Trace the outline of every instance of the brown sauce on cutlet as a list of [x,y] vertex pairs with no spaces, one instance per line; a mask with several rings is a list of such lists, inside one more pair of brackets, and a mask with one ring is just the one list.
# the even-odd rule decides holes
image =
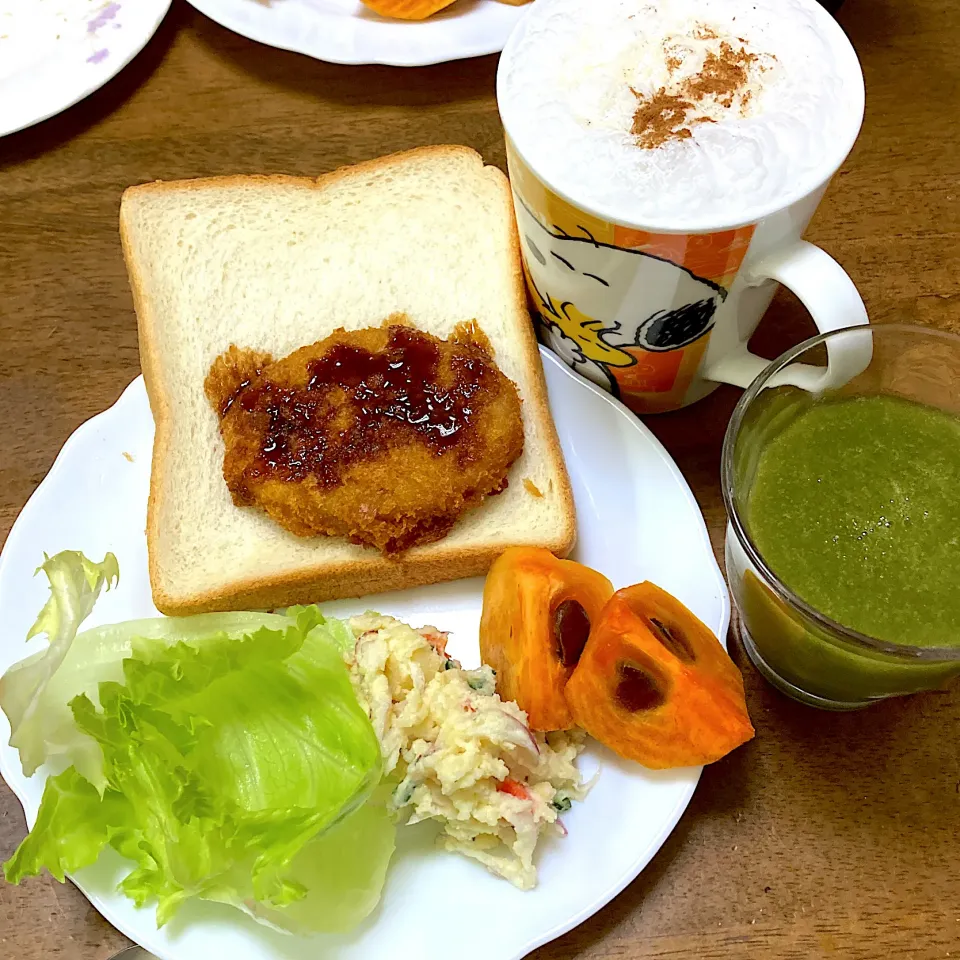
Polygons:
[[231,491],[240,502],[251,502],[245,481],[271,479],[295,482],[309,477],[323,489],[339,485],[346,467],[379,456],[398,440],[409,444],[412,438],[437,455],[455,448],[462,463],[474,458],[485,441],[472,426],[485,402],[487,387],[495,387],[498,369],[479,344],[458,341],[443,365],[439,340],[408,326],[395,325],[388,328],[385,348],[373,351],[348,343],[336,343],[306,363],[306,386],[290,386],[270,379],[270,369],[250,379],[244,378],[217,407],[223,419],[235,405],[250,416],[251,427],[255,428],[258,453]]

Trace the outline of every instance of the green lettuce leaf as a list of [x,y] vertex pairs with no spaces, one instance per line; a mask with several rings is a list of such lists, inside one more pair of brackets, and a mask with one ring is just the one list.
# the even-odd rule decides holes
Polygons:
[[122,661],[131,654],[134,638],[200,643],[215,633],[238,639],[262,626],[283,629],[291,620],[285,616],[252,612],[209,614],[180,618],[155,617],[101,627],[76,634],[103,589],[118,581],[119,569],[115,556],[109,553],[99,565],[76,551],[65,551],[47,559],[40,569],[50,581],[51,596],[26,638],[46,634],[48,647],[10,667],[0,679],[0,706],[11,725],[10,744],[18,749],[24,776],[31,776],[42,763],[56,770],[71,764],[101,790],[105,787],[100,746],[76,727],[68,702],[82,692],[97,704],[99,683],[123,678]]
[[124,796],[110,789],[102,795],[72,767],[46,781],[40,810],[32,831],[4,867],[6,878],[17,883],[21,878],[38,874],[45,867],[61,883],[66,875],[94,862],[110,840],[112,834],[130,826],[129,817],[130,810]]
[[108,588],[119,579],[119,570],[115,555],[108,553],[99,565],[76,551],[64,551],[51,558],[47,557],[37,572],[43,571],[50,582],[51,595],[27,636],[28,640],[40,634],[47,634],[48,646],[45,650],[11,667],[0,679],[0,704],[11,725],[11,745],[19,750],[24,775],[30,776],[47,760],[75,749],[86,754],[85,762],[96,764],[92,745],[76,739],[65,702],[49,712],[44,696],[47,687],[69,653],[80,624],[89,615],[104,586]]
[[11,883],[47,868],[57,879],[95,861],[108,843],[135,864],[120,889],[139,905],[155,901],[161,926],[189,896],[229,903],[283,930],[348,930],[376,906],[394,843],[394,830],[383,805],[369,799],[380,778],[380,748],[369,720],[357,702],[341,654],[345,626],[324,619],[316,607],[293,608],[285,614],[234,614],[138,621],[75,634],[82,616],[115,570],[73,554],[54,557],[43,566],[51,582],[51,597],[41,617],[52,640],[47,652],[9,670],[0,683],[0,701],[19,740],[24,768],[57,758],[74,764],[47,781],[36,826],[3,869]]

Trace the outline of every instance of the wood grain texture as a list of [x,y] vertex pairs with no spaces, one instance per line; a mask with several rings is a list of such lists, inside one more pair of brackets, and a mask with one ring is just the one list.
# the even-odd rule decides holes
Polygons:
[[[138,371],[135,322],[115,228],[119,196],[126,185],[152,179],[244,172],[318,174],[339,165],[426,143],[466,143],[502,167],[505,151],[494,99],[495,56],[421,69],[333,66],[257,45],[231,35],[178,1],[146,50],[110,84],[65,114],[0,142],[0,532],[3,537],[67,437],[81,422],[110,404]],[[647,870],[606,909],[571,933],[534,953],[535,960],[669,960],[941,958],[960,955],[960,877],[952,859],[960,832],[960,690],[908,698],[856,715],[823,715],[791,703],[768,688],[737,652],[758,738],[706,772],[685,817]],[[953,117],[960,96],[960,8],[950,0],[848,0],[840,16],[864,63],[868,112],[860,142],[826,197],[808,235],[842,262],[860,288],[874,321],[911,320],[960,331],[960,129]],[[104,960],[125,943],[72,887],[37,878],[16,888],[0,883],[0,960]],[[694,408],[647,421],[683,469],[703,509],[717,549],[724,524],[717,476],[722,432],[738,392],[725,387]],[[790,295],[779,295],[755,338],[755,349],[770,356],[813,331],[809,320]],[[9,791],[0,783],[0,858],[6,859],[24,834],[23,814]]]

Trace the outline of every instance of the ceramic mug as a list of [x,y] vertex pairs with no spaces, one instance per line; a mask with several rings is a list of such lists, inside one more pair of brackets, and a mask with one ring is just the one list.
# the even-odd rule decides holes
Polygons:
[[[507,159],[526,278],[539,338],[579,374],[606,389],[639,414],[672,411],[703,398],[724,381],[745,388],[769,362],[748,352],[747,345],[781,282],[807,307],[820,333],[869,322],[863,303],[851,279],[827,253],[801,238],[830,181],[856,141],[863,115],[863,81],[856,55],[844,37],[857,105],[847,134],[809,184],[769,205],[747,223],[714,223],[691,230],[618,221],[555,189],[516,149],[508,111],[501,110],[505,130]],[[839,346],[830,349],[827,369],[796,366],[790,373],[804,389],[837,385],[864,369],[870,357],[848,354]],[[498,99],[503,105],[507,69],[522,30],[517,29],[504,48],[498,72]],[[841,30],[825,13],[826,29]]]

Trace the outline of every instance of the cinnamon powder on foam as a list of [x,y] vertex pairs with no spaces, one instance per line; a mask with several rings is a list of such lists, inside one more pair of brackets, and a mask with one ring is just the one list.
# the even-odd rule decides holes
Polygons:
[[[707,52],[700,71],[669,92],[664,85],[651,96],[645,96],[631,88],[638,101],[630,131],[636,138],[637,145],[646,149],[656,148],[670,140],[682,140],[692,137],[691,127],[697,124],[717,122],[712,118],[703,114],[703,108],[708,102],[732,110],[736,98],[742,93],[740,109],[742,115],[750,99],[750,91],[744,92],[750,81],[750,67],[759,60],[757,55],[747,51],[745,46],[737,47],[725,40],[720,43],[718,52]],[[672,75],[683,63],[677,56],[668,56],[666,60],[668,70]],[[698,39],[717,39],[717,34],[708,28],[701,26],[697,34]]]

